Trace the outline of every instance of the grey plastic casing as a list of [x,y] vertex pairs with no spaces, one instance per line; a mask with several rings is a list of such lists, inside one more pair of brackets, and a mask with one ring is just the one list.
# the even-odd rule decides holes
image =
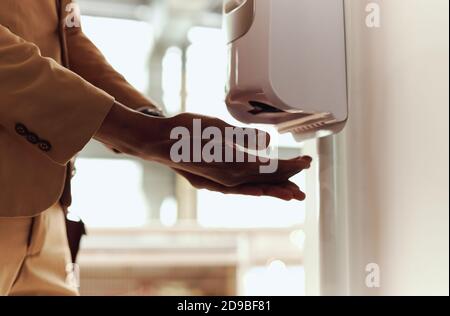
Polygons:
[[237,119],[246,123],[259,123],[275,125],[281,133],[290,132],[299,140],[324,136],[339,132],[345,125],[348,115],[344,0],[224,0],[224,27],[227,34],[229,49],[229,75],[226,101],[229,112]]

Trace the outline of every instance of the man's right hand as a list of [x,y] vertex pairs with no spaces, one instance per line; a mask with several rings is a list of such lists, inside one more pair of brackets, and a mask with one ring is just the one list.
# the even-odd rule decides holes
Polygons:
[[[289,160],[279,160],[273,161],[278,168],[272,173],[261,173],[261,166],[266,166],[268,162],[261,162],[259,158],[249,159],[251,155],[245,152],[245,162],[195,162],[189,161],[175,162],[171,159],[170,152],[176,140],[170,139],[171,131],[175,128],[180,127],[188,129],[191,135],[195,135],[193,128],[193,119],[200,119],[202,124],[202,130],[209,127],[219,128],[225,136],[225,128],[232,126],[219,119],[195,114],[185,113],[169,118],[150,117],[129,109],[122,105],[117,103],[113,107],[95,137],[99,141],[124,153],[139,157],[146,160],[159,162],[173,169],[183,176],[196,187],[225,193],[274,196],[286,200],[294,199],[303,200],[305,196],[296,185],[289,181],[291,177],[305,169],[309,168],[312,160],[309,156],[299,157]],[[222,147],[233,150],[235,154],[242,151],[240,146],[248,144],[239,144],[224,141]],[[255,130],[255,133],[266,133]]]

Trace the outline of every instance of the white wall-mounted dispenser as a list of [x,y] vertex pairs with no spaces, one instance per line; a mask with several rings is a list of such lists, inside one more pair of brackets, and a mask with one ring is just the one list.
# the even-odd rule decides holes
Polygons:
[[227,33],[229,49],[229,76],[226,101],[230,113],[237,119],[246,123],[274,124],[281,133],[290,132],[299,140],[329,135],[341,131],[346,122],[348,113],[347,100],[346,52],[345,35],[344,0],[224,0],[224,27]]

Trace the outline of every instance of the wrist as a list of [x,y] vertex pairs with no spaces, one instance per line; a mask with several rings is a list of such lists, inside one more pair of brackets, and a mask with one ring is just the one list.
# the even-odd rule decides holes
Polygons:
[[116,101],[105,118],[101,126],[97,132],[94,138],[101,142],[118,150],[124,153],[134,154],[135,149],[139,147],[137,136],[139,134],[136,131],[138,113],[117,102]]
[[164,124],[168,119],[151,116],[146,115],[130,109],[121,104],[116,102],[108,114],[99,130],[95,136],[96,139],[108,146],[122,153],[140,157],[149,160],[164,162],[165,158],[166,144],[170,137],[170,133],[165,133],[165,128],[168,124]]

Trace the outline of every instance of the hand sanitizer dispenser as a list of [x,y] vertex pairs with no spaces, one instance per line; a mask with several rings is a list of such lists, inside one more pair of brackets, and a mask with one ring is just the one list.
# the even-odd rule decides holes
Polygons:
[[227,34],[229,49],[229,77],[226,101],[230,113],[237,119],[246,123],[259,123],[276,125],[280,133],[291,132],[299,140],[324,136],[339,132],[344,126],[347,119],[347,92],[344,0],[224,0],[224,24]]

